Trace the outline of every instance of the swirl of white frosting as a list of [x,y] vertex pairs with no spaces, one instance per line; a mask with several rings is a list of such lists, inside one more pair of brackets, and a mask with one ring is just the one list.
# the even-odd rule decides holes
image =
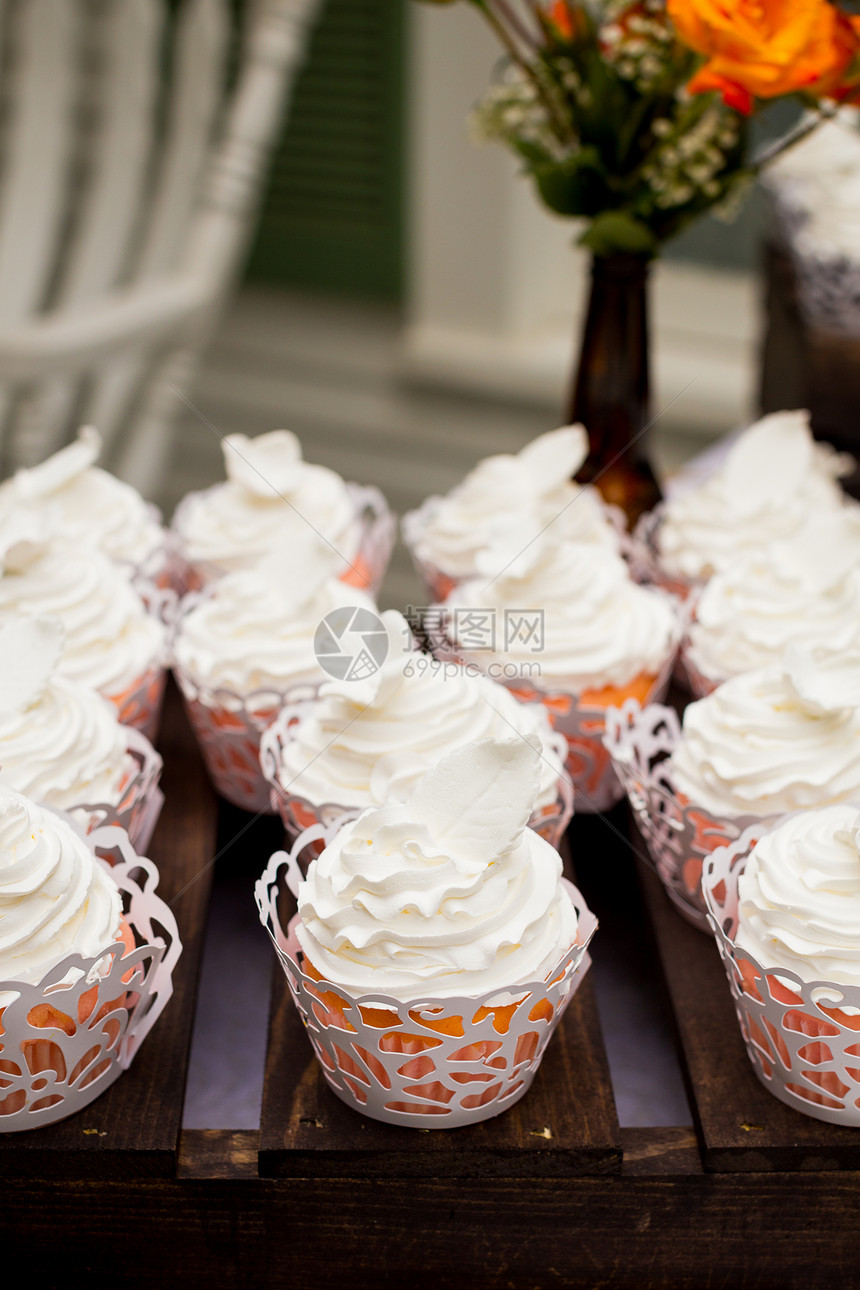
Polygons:
[[[527,666],[538,664],[541,687],[561,686],[573,693],[592,687],[623,686],[642,674],[657,675],[673,648],[676,636],[676,615],[668,597],[633,582],[624,561],[613,551],[581,543],[559,542],[547,534],[528,550],[528,565],[516,573],[507,571],[488,583],[478,579],[459,585],[446,602],[446,631],[465,656],[486,671],[489,664],[516,666],[528,675]],[[464,629],[471,621],[471,610],[488,611],[494,619],[496,640],[492,649],[471,650]]]
[[805,411],[772,413],[748,429],[733,446],[723,465],[702,484],[669,499],[657,535],[660,561],[668,571],[691,579],[706,578],[731,564],[739,555],[792,536],[823,512],[856,508],[856,504],[847,501],[836,480],[847,468],[846,458],[836,454],[829,445],[814,443],[809,427],[809,414]]
[[[47,972],[71,952],[94,958],[116,938],[122,913],[121,896],[105,865],[98,860],[83,838],[65,821],[9,788],[0,787],[0,979],[37,984]],[[9,1001],[0,994],[0,1004]]]
[[483,459],[451,492],[406,520],[404,530],[416,556],[452,577],[461,578],[481,573],[494,574],[549,525],[556,538],[584,542],[616,550],[619,540],[596,490],[570,482],[587,454],[587,436],[581,426],[570,426],[541,435],[516,455],[503,454]]
[[[196,686],[227,691],[244,698],[258,691],[286,692],[292,686],[307,683],[319,685],[329,678],[316,659],[314,637],[324,617],[341,607],[356,606],[375,612],[375,602],[366,594],[332,577],[294,599],[274,586],[264,567],[224,575],[180,620],[173,648],[177,665]],[[231,707],[227,694],[218,699]]]
[[[299,942],[321,975],[358,995],[381,992],[405,1001],[421,997],[472,996],[546,978],[575,940],[578,917],[561,883],[561,861],[554,848],[526,825],[537,784],[537,754],[521,741],[489,742],[442,762],[436,769],[437,789],[448,799],[448,809],[428,809],[425,779],[407,804],[385,804],[346,824],[312,865],[299,889]],[[524,797],[515,821],[499,818],[507,813],[501,801],[490,806],[480,767],[473,759],[492,756],[499,747],[517,760],[517,782],[503,764],[497,771],[496,796]],[[470,821],[468,799],[471,794],[484,805],[483,823]],[[463,816],[461,829],[450,819],[455,809]],[[522,767],[532,758],[524,784]]]
[[136,764],[127,751],[127,735],[111,704],[94,691],[67,678],[55,674],[37,699],[17,710],[0,710],[0,782],[57,809],[69,810],[83,804],[118,803],[122,788]]
[[690,704],[684,712],[682,738],[670,758],[670,774],[677,789],[696,805],[722,816],[768,816],[845,801],[860,795],[860,660],[856,655],[845,664],[834,658],[834,668],[843,668],[844,675],[829,693],[829,666],[823,659],[799,656],[809,664],[812,682],[787,652],[781,661],[727,680],[705,698]]
[[717,681],[765,665],[780,655],[785,646],[792,643],[807,648],[826,647],[834,651],[848,651],[860,648],[860,526],[847,519],[820,519],[789,541],[773,543],[736,561],[710,579],[699,597],[687,647],[690,660],[704,675]]
[[283,747],[278,779],[284,790],[319,806],[329,803],[362,808],[406,797],[418,779],[446,753],[482,738],[518,736],[538,739],[542,747],[539,807],[555,802],[563,766],[544,706],[520,703],[506,688],[472,671],[404,648],[409,629],[401,615],[390,611],[383,616],[390,631],[389,655],[369,685],[350,681],[326,683],[310,711],[293,726]]
[[0,512],[21,504],[46,522],[53,522],[67,541],[95,547],[114,560],[142,564],[164,543],[165,535],[154,507],[144,501],[136,489],[95,465],[101,449],[101,437],[93,427],[83,427],[76,441],[33,468],[20,470],[0,486]]
[[24,558],[17,559],[17,549],[7,553],[0,582],[0,626],[23,615],[59,617],[67,637],[59,666],[60,673],[96,690],[107,698],[117,697],[163,658],[165,642],[164,626],[148,612],[124,571],[100,552],[87,547],[71,545],[58,538],[28,550]]
[[302,461],[300,441],[290,431],[279,430],[250,439],[243,435],[227,435],[223,443],[227,481],[203,492],[190,494],[178,509],[173,521],[184,555],[191,563],[206,562],[225,572],[250,567],[274,547],[299,539],[307,528],[314,530],[334,546],[341,557],[344,571],[357,552],[361,523],[347,485],[334,470]]
[[860,807],[844,804],[801,813],[786,820],[756,843],[738,880],[739,924],[734,942],[755,957],[763,967],[789,969],[804,981],[825,981],[860,987]]

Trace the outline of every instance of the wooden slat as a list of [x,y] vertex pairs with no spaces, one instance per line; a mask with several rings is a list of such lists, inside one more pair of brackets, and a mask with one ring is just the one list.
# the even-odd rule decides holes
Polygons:
[[671,905],[655,873],[640,865],[640,881],[676,1021],[686,1067],[686,1078],[706,1170],[716,1171],[757,1172],[772,1170],[807,1171],[860,1169],[860,1134],[858,1130],[822,1122],[789,1108],[768,1092],[755,1076],[742,1039],[726,977],[714,940],[687,924]]
[[0,1169],[5,1177],[40,1177],[85,1179],[171,1177],[175,1172],[194,1005],[212,873],[209,863],[214,852],[216,810],[214,797],[174,686],[169,687],[158,746],[164,758],[165,804],[149,851],[160,870],[159,892],[173,907],[184,949],[174,972],[174,994],[132,1063],[113,1086],[87,1108],[64,1121],[29,1132],[0,1135]]
[[4,1252],[12,1268],[17,1254],[37,1285],[64,1286],[75,1282],[74,1270],[94,1266],[106,1247],[118,1244],[109,1284],[134,1290],[149,1286],[209,1290],[214,1286],[275,1290],[373,1290],[404,1285],[417,1290],[548,1290],[552,1287],[625,1290],[854,1290],[860,1256],[856,1176],[821,1174],[799,1180],[792,1175],[700,1176],[673,1180],[661,1176],[522,1180],[486,1178],[478,1186],[451,1179],[419,1179],[406,1186],[398,1179],[192,1180],[137,1184],[11,1183],[3,1186]]

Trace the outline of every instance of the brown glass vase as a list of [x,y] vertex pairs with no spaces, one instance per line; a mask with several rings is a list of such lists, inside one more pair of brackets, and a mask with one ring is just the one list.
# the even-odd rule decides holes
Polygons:
[[589,434],[589,455],[577,476],[578,482],[593,483],[607,501],[620,507],[625,513],[629,528],[661,499],[661,492],[649,458],[650,374],[648,311],[649,259],[625,252],[592,258],[590,293],[579,358],[567,415],[568,423],[581,422]]

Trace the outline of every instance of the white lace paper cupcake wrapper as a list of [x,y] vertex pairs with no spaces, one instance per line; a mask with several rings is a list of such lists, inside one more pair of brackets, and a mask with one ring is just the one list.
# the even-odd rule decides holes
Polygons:
[[[342,576],[342,581],[368,591],[373,597],[378,593],[388,566],[396,537],[396,519],[381,491],[374,486],[349,483],[345,486],[354,505],[358,534],[355,551],[350,558],[350,566]],[[184,554],[180,535],[183,517],[198,498],[219,489],[220,485],[215,485],[210,489],[188,494],[177,507],[172,535],[174,553],[173,574],[182,595],[201,590],[223,574],[223,568],[213,561],[188,559]]]
[[659,503],[654,509],[642,515],[627,543],[627,557],[632,576],[637,582],[660,587],[681,601],[686,601],[690,594],[703,586],[706,580],[689,578],[679,573],[671,573],[664,569],[661,561],[657,539],[658,532],[666,513],[665,503]]
[[748,827],[736,841],[715,851],[705,860],[702,887],[707,915],[725,967],[742,1034],[753,1069],[764,1087],[785,1104],[813,1118],[839,1124],[860,1127],[860,988],[823,981],[806,982],[784,968],[775,971],[735,944],[738,922],[738,881],[752,847],[765,830],[760,825]]
[[[269,787],[272,809],[280,814],[289,838],[294,839],[303,831],[314,825],[331,826],[335,821],[357,816],[364,808],[333,803],[315,804],[281,783],[280,775],[283,764],[283,751],[287,743],[295,738],[295,729],[313,710],[313,701],[300,701],[284,705],[271,725],[264,731],[260,743],[260,767]],[[528,824],[557,849],[574,812],[574,793],[571,783],[564,775],[558,779],[556,800],[536,809]],[[564,742],[560,739],[555,747],[559,755],[564,760]]]
[[114,803],[85,803],[71,810],[78,819],[82,813],[86,818],[86,826],[88,833],[103,826],[119,826],[127,831],[132,846],[139,854],[147,850],[164,801],[164,796],[159,786],[163,763],[160,755],[140,731],[128,726],[126,734],[126,746],[136,768],[122,786],[118,801]]
[[608,713],[604,741],[648,849],[670,899],[687,920],[702,931],[709,931],[701,885],[702,868],[706,858],[717,848],[735,839],[751,824],[763,831],[769,821],[751,816],[722,817],[686,799],[673,784],[666,760],[681,739],[681,724],[674,709],[655,703],[642,708],[634,698]]
[[173,668],[209,776],[217,792],[228,801],[243,810],[254,813],[277,814],[277,808],[273,805],[270,786],[265,777],[260,763],[260,743],[263,733],[284,706],[310,699],[318,691],[315,685],[296,686],[287,691],[261,690],[244,696],[225,688],[212,689],[195,684],[180,668]]
[[326,829],[318,825],[298,837],[291,852],[274,854],[254,890],[260,918],[271,937],[295,1003],[328,1085],[342,1101],[373,1119],[418,1128],[454,1128],[496,1116],[517,1102],[529,1089],[551,1035],[590,965],[587,948],[597,923],[576,888],[565,881],[565,888],[578,913],[577,939],[545,982],[520,983],[477,997],[437,998],[431,995],[404,1003],[382,993],[355,997],[339,985],[309,975],[297,938],[298,914],[283,931],[277,905],[286,883],[295,896],[301,872],[297,859],[303,848],[330,841],[339,825]]
[[[34,985],[11,980],[0,981],[0,997],[7,1000],[0,1014],[0,1132],[26,1131],[61,1120],[85,1107],[109,1087],[128,1066],[172,994],[172,973],[182,949],[172,910],[155,892],[159,872],[151,861],[136,855],[124,830],[106,826],[86,835],[89,846],[111,865],[111,875],[122,895],[124,917],[134,933],[136,948],[128,953],[119,939],[94,958],[71,954]],[[80,835],[85,836],[70,816],[58,812]],[[43,1005],[48,1005],[52,1012],[46,1017]]]

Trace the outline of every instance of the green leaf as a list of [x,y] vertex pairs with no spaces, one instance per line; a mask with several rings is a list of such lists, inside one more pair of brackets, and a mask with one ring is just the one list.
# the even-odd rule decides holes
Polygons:
[[582,148],[569,160],[562,162],[547,162],[530,165],[540,197],[549,208],[559,214],[569,216],[591,216],[606,206],[608,196],[599,153],[595,148]]
[[580,239],[580,243],[597,255],[606,255],[616,252],[625,252],[650,256],[656,254],[659,248],[658,239],[648,226],[625,211],[609,210],[596,216]]

